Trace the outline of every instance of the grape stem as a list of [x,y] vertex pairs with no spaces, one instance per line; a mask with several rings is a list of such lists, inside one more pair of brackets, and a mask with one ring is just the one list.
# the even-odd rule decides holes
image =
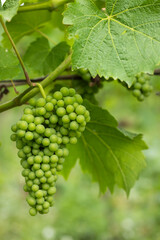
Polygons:
[[39,3],[32,4],[28,5],[20,6],[18,10],[18,12],[25,12],[29,11],[44,10],[52,11],[54,10],[60,6],[65,4],[66,3],[73,1],[71,0],[49,0],[51,1],[47,1]]
[[[15,98],[5,103],[0,105],[0,113],[18,106],[20,106],[26,103],[26,102],[37,94],[39,93],[39,88],[31,86],[29,88],[25,90],[25,91]],[[59,66],[44,79],[41,83],[42,87],[44,88],[47,86],[54,80],[70,65],[71,61],[71,55],[69,55]]]
[[20,63],[24,73],[26,79],[26,83],[27,82],[29,86],[32,86],[32,84],[29,77],[24,65],[23,61],[14,42],[4,22],[2,17],[0,15],[0,22],[8,38],[11,43],[14,50]]
[[40,83],[36,83],[32,84],[36,87],[36,85],[39,89],[44,99],[45,97],[46,99],[46,95],[44,89]]

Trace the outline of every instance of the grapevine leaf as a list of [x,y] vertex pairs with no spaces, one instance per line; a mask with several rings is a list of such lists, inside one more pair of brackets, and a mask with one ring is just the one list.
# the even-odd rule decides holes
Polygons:
[[105,193],[107,186],[112,193],[115,184],[117,185],[125,190],[128,195],[130,190],[134,184],[139,175],[139,174],[146,164],[145,165],[144,157],[141,151],[147,148],[145,144],[142,139],[142,135],[137,135],[125,132],[125,134],[117,128],[117,123],[115,119],[110,115],[108,111],[104,110],[99,107],[92,104],[87,101],[85,103],[86,108],[90,111],[91,117],[91,121],[88,123],[85,131],[81,138],[79,139],[77,144],[73,146],[69,145],[70,154],[66,161],[64,165],[63,175],[67,178],[71,169],[79,158],[81,166],[85,172],[89,172],[92,176],[93,180],[99,183],[100,188],[101,192]]
[[36,72],[41,75],[43,75],[43,67],[44,59],[46,58],[50,51],[50,47],[47,39],[43,38],[38,38],[37,40],[31,43],[24,56],[24,61],[27,67],[34,70]]
[[[40,29],[38,28],[42,28],[45,23],[50,20],[51,17],[51,13],[45,10],[40,10],[42,11],[27,12],[23,13],[19,13],[13,18],[11,22],[7,23],[7,27],[15,43],[16,42],[17,42],[26,35],[30,35],[30,34],[34,33]],[[9,46],[8,39],[5,34],[3,40],[3,45],[5,46]]]
[[19,5],[19,0],[6,0],[4,4],[3,3],[3,7],[0,0],[0,16],[4,18],[4,20],[9,21],[13,18],[14,15],[16,15]]
[[64,42],[62,42],[60,43],[54,47],[53,47],[51,51],[46,58],[44,62],[44,74],[47,74],[53,71],[64,59],[69,51],[69,46]]
[[5,49],[1,47],[0,48],[0,80],[5,80],[9,78],[13,79],[20,71],[18,59],[16,57],[12,52],[7,49]]
[[135,75],[140,72],[144,72],[153,73],[155,66],[159,63],[160,49],[160,0],[139,0],[135,1],[121,0],[106,0],[106,9],[100,10],[92,0],[76,0],[75,3],[68,4],[68,8],[64,13],[64,24],[71,25],[69,28],[69,37],[74,39],[73,52],[72,60],[74,69],[79,68],[87,68],[93,76],[99,75],[106,77],[104,78],[112,77],[116,80],[118,78],[125,81],[130,85],[132,84]]

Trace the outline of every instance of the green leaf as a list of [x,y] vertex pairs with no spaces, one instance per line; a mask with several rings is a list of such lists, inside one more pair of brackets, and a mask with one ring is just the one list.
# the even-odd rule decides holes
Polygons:
[[112,77],[116,80],[118,78],[125,81],[130,85],[132,84],[135,75],[140,72],[145,72],[152,73],[159,61],[160,51],[160,0],[130,0],[132,1],[124,0],[106,0],[106,10],[103,11],[96,6],[92,0],[76,0],[75,3],[68,4],[68,8],[64,13],[64,24],[70,25],[69,30],[70,38],[74,38],[75,40],[73,47],[73,53],[72,60],[74,69],[79,68],[87,68],[94,77],[98,74],[105,77],[105,78]]
[[17,76],[17,75],[20,71],[19,64],[19,62],[17,58],[12,52],[7,49],[5,49],[1,47],[0,48],[0,80],[12,79]]
[[49,53],[50,51],[50,47],[47,39],[43,38],[38,38],[37,40],[31,43],[24,56],[24,61],[26,66],[31,69],[37,72],[38,74],[43,75],[43,66],[45,59]]
[[[45,10],[40,10],[42,11],[27,12],[23,13],[19,13],[13,18],[11,22],[7,23],[7,27],[15,43],[17,42],[26,35],[29,35],[36,32],[40,28],[42,28],[45,23],[50,20],[51,16],[51,14],[50,12]],[[4,37],[3,42],[4,46],[9,46],[8,39],[5,34]]]
[[64,59],[69,52],[69,46],[64,42],[62,42],[60,43],[54,47],[53,47],[51,51],[46,58],[44,62],[44,74],[47,74],[51,72],[58,67],[58,66]]
[[19,0],[6,0],[4,4],[3,3],[3,7],[0,0],[0,17],[1,15],[4,19],[4,20],[9,21],[14,17],[12,16],[16,15],[19,5]]
[[112,193],[115,185],[117,185],[125,190],[128,195],[130,190],[134,184],[138,177],[142,169],[146,166],[143,155],[141,151],[147,148],[145,144],[142,139],[142,135],[137,135],[125,132],[125,134],[117,128],[117,123],[115,119],[110,115],[108,111],[104,110],[99,107],[92,104],[85,100],[85,107],[90,111],[91,117],[91,121],[87,125],[85,132],[79,140],[77,144],[73,146],[69,145],[70,153],[64,164],[63,175],[67,178],[72,168],[75,164],[78,158],[79,160],[83,171],[88,172],[92,175],[93,180],[99,183],[100,189],[103,194],[108,187]]

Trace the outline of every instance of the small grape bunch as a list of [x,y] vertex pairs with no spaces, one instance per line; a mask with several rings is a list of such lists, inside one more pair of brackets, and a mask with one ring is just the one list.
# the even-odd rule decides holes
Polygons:
[[146,97],[150,96],[151,92],[152,92],[153,88],[150,84],[149,82],[150,78],[148,74],[142,73],[141,73],[136,76],[136,80],[132,86],[131,89],[133,94],[139,101],[143,101],[145,98]]
[[35,216],[38,212],[41,214],[45,214],[49,212],[49,207],[54,206],[54,195],[56,192],[56,182],[58,177],[58,173],[62,170],[65,159],[68,156],[69,152],[66,146],[68,143],[72,144],[76,144],[77,140],[85,129],[86,124],[90,121],[90,115],[88,110],[82,105],[83,101],[82,97],[78,93],[77,95],[73,88],[62,87],[59,91],[54,92],[53,96],[50,95],[45,98],[33,99],[30,100],[30,105],[24,109],[24,113],[19,121],[11,127],[12,131],[14,132],[11,136],[11,140],[16,141],[16,146],[18,150],[18,155],[21,159],[21,164],[23,168],[22,175],[25,179],[24,191],[29,193],[26,199],[28,203],[31,207],[29,211],[31,216]]
[[91,101],[91,102],[95,102],[94,96],[97,92],[98,94],[99,89],[103,87],[103,83],[104,79],[99,77],[98,75],[94,78],[92,78],[90,73],[85,69],[80,69],[79,68],[78,73],[81,77],[84,80],[78,80],[73,82],[75,88],[77,88],[77,89],[82,96],[82,97]]

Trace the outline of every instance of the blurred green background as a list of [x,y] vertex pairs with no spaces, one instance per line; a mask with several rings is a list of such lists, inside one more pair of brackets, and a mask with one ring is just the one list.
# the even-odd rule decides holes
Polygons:
[[[160,139],[160,97],[154,93],[160,89],[160,78],[156,77],[153,80],[156,90],[152,95],[141,104],[124,88],[116,82],[109,83],[105,83],[104,87],[97,95],[97,99],[101,107],[108,109],[116,118],[119,122],[120,126],[131,131],[144,134],[144,138],[150,149],[144,152],[146,157],[147,167],[143,172],[131,192],[128,199],[124,192],[116,188],[112,196],[108,191],[104,196],[99,195],[98,185],[91,182],[91,177],[82,173],[78,163],[72,171],[67,182],[60,176],[57,186],[57,193],[55,197],[55,207],[50,210],[49,214],[43,216],[39,215],[32,217],[28,215],[28,207],[23,190],[24,179],[21,175],[21,168],[14,143],[10,141],[10,126],[19,119],[23,107],[18,108],[2,113],[0,117],[0,140],[1,144],[0,151],[0,240],[75,240],[155,240],[160,240],[160,149],[159,145]],[[4,101],[14,96],[16,94],[11,90],[10,96],[4,97]],[[21,87],[17,88],[21,91]]]

